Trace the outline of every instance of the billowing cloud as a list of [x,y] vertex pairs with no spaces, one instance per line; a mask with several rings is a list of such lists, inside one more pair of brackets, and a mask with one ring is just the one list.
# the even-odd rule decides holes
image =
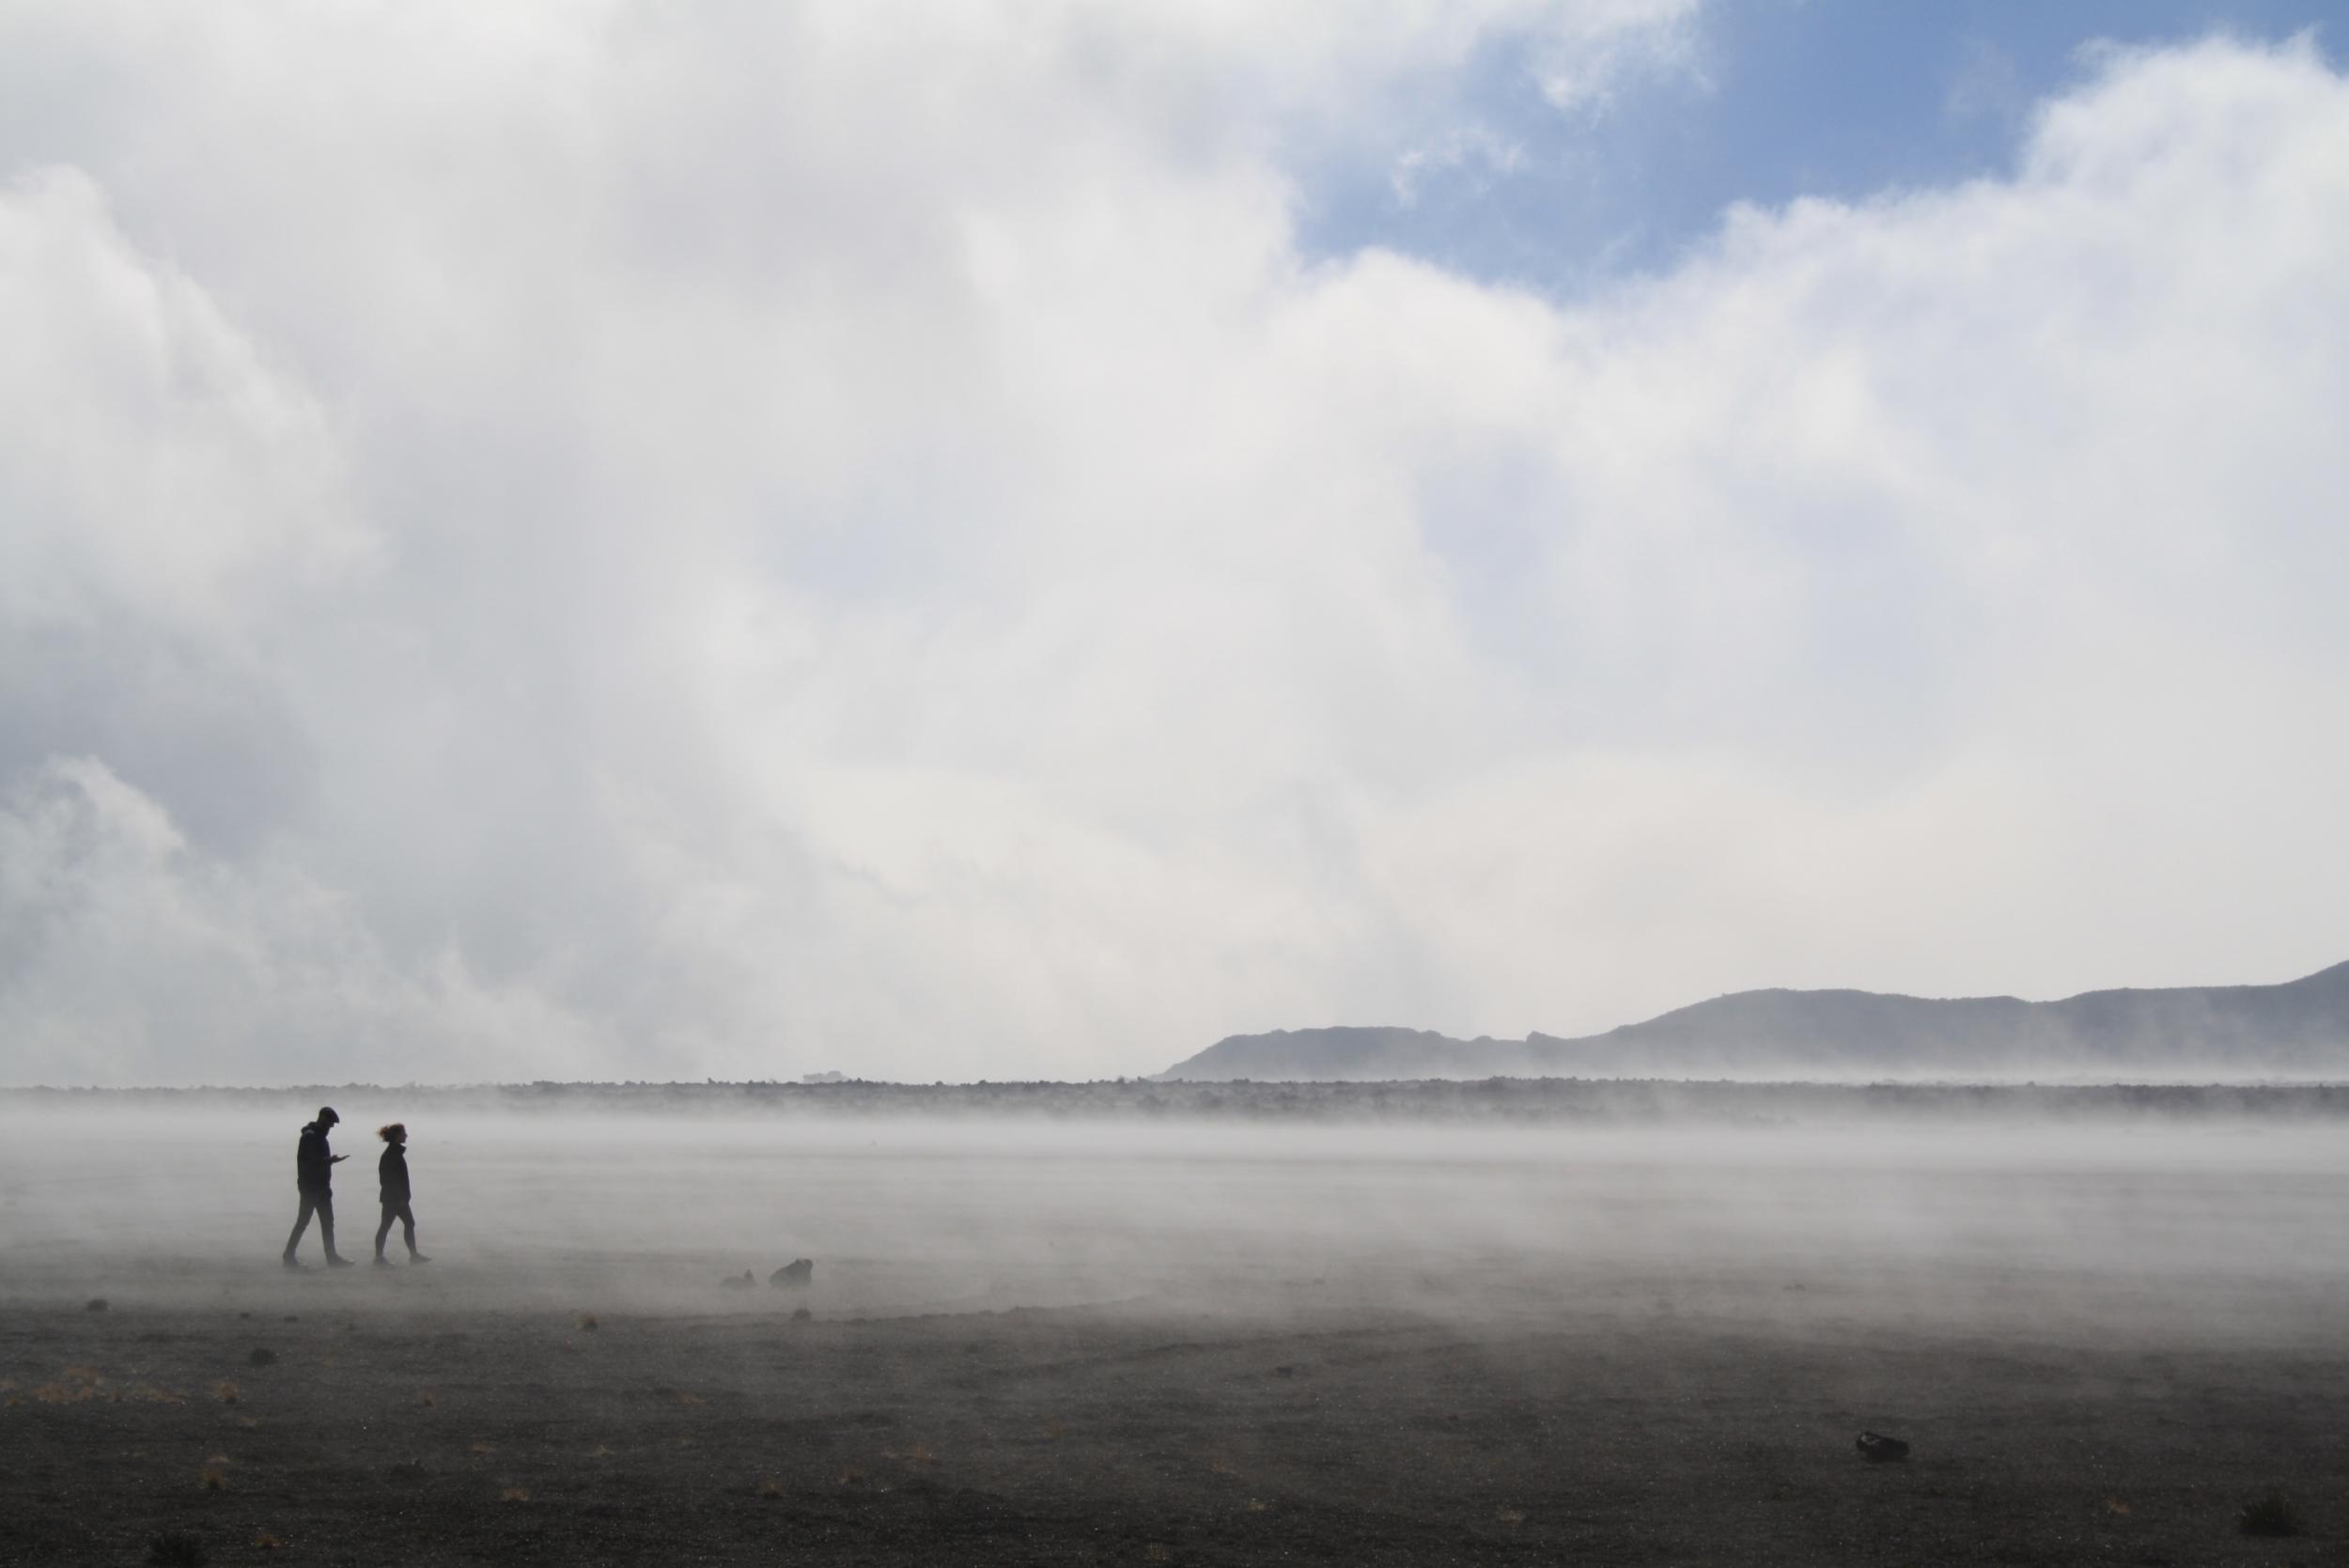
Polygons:
[[1569,303],[1505,290],[1387,252],[1316,262],[1294,240],[1296,137],[1336,138],[1510,39],[1548,82],[1685,47],[1688,5],[1407,7],[1364,31],[1341,8],[352,8],[227,5],[169,14],[86,3],[14,16],[0,66],[0,1079],[132,1081],[786,1074],[828,1067],[920,1079],[1149,1071],[1230,1030],[1344,1020],[1570,1032],[1750,983],[2048,993],[2108,983],[2276,977],[2339,957],[2349,745],[2324,717],[2349,673],[2341,411],[2349,405],[2349,85],[2306,46],[2115,54],[2038,118],[2008,178],[1865,202],[1737,211],[1677,270]]

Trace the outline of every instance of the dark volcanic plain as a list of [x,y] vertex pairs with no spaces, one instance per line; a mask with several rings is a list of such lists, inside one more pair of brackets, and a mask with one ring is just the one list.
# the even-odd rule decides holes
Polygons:
[[[190,1543],[213,1563],[1252,1562],[2349,1563],[2349,1125],[2329,1116],[1945,1124],[1826,1120],[1761,1127],[1683,1122],[1535,1127],[642,1118],[410,1117],[427,1268],[280,1271],[296,1111],[143,1110],[10,1117],[0,1173],[0,1562],[133,1563]],[[395,1091],[339,1108],[344,1250],[364,1256],[372,1226],[371,1122],[400,1110]],[[2241,1504],[2280,1487],[2298,1511],[2297,1536],[2242,1535]],[[1851,1447],[1862,1427],[1910,1439],[1907,1464],[1867,1465]],[[794,1255],[817,1260],[804,1292],[763,1282]]]

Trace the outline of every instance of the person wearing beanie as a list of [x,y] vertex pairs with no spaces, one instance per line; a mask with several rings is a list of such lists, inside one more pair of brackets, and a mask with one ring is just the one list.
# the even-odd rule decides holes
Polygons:
[[340,1119],[331,1107],[320,1108],[316,1119],[302,1129],[297,1150],[297,1180],[300,1196],[300,1210],[282,1256],[286,1268],[300,1268],[295,1250],[315,1214],[318,1219],[329,1267],[350,1266],[352,1261],[339,1256],[334,1247],[334,1225],[331,1191],[332,1166],[348,1157],[331,1155],[328,1134]]

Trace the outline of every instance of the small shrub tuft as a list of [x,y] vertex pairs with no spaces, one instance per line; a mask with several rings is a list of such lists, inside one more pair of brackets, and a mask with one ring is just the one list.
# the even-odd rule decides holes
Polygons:
[[2237,1514],[2238,1529],[2246,1535],[2264,1537],[2293,1537],[2302,1532],[2302,1522],[2295,1507],[2287,1495],[2279,1489],[2272,1489],[2265,1494],[2244,1504]]
[[274,1352],[263,1347],[255,1347],[248,1356],[248,1363],[255,1367],[264,1367],[275,1364],[277,1358]]

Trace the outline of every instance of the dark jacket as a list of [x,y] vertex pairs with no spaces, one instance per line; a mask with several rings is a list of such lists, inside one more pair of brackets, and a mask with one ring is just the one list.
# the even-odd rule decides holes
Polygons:
[[405,1161],[404,1146],[396,1142],[386,1145],[379,1163],[381,1203],[388,1205],[407,1203],[412,1195],[409,1172]]
[[298,1189],[303,1192],[321,1193],[329,1191],[331,1185],[332,1160],[328,1143],[329,1129],[315,1121],[302,1128],[297,1153],[297,1172]]

